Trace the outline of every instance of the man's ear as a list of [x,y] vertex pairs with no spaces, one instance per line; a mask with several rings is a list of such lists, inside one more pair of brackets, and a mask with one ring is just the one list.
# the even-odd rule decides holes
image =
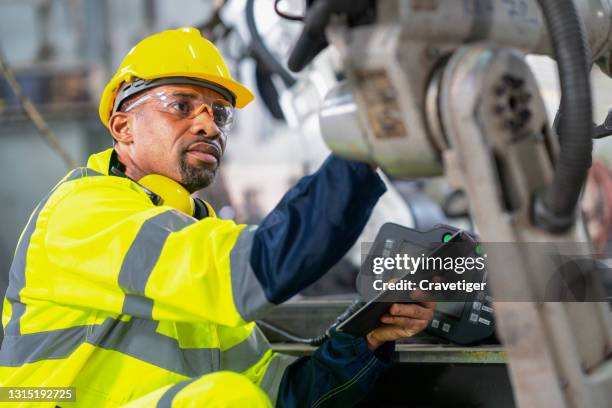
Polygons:
[[130,113],[122,112],[119,111],[112,114],[109,120],[109,129],[113,137],[116,141],[120,143],[131,144],[133,141],[132,125],[133,117]]

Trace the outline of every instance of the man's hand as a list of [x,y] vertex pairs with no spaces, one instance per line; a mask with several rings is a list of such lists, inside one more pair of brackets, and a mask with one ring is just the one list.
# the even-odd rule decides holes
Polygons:
[[423,302],[418,304],[402,304],[398,303],[394,304],[389,308],[388,312],[381,317],[382,324],[366,336],[367,343],[370,350],[375,350],[384,343],[388,341],[394,341],[406,337],[414,336],[426,328],[433,315],[435,307],[435,302]]

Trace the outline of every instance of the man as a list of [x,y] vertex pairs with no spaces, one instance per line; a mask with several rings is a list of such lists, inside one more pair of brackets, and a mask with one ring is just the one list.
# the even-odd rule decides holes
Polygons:
[[339,259],[357,238],[379,196],[385,191],[384,185],[371,167],[330,157],[315,174],[299,181],[257,228],[215,218],[211,206],[189,195],[211,183],[222,159],[234,111],[254,99],[250,91],[232,79],[218,51],[192,27],[155,34],[133,47],[103,92],[99,115],[114,139],[114,148],[91,156],[86,166],[70,172],[36,208],[18,243],[4,305],[5,339],[0,352],[0,386],[76,387],[76,406],[253,406],[351,406],[364,396],[388,363],[394,340],[420,332],[431,318],[433,305],[393,305],[379,327],[363,339],[336,333],[311,356],[297,359],[273,352],[253,321],[315,281]]

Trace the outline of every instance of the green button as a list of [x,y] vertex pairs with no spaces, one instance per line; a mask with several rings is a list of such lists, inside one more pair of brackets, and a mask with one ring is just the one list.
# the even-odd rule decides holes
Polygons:
[[453,235],[452,233],[448,232],[444,234],[442,240],[444,243],[449,242]]
[[481,256],[482,254],[482,249],[480,244],[477,244],[474,251],[477,254],[475,255]]

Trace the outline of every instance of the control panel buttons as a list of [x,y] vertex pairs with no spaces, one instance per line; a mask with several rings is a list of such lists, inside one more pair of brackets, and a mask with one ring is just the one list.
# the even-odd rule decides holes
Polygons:
[[440,324],[439,320],[435,319],[433,319],[431,323],[431,327],[434,328],[438,328],[439,326],[439,322]]
[[474,313],[471,313],[470,316],[469,321],[472,323],[476,323],[478,320],[478,314]]
[[493,308],[490,307],[485,305],[482,305],[481,310],[485,312],[492,313],[493,313]]
[[382,252],[382,256],[385,257],[389,257],[391,254],[392,248],[394,247],[395,241],[391,239],[387,239],[386,241],[385,239],[384,247]]
[[490,325],[491,321],[482,317],[481,316],[478,320],[478,322],[479,322],[486,325]]
[[447,323],[443,323],[442,330],[443,331],[448,333],[450,331],[451,325]]

